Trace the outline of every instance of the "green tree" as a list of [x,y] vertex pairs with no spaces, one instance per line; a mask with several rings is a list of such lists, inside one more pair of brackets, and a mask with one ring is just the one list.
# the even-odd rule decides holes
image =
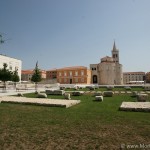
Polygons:
[[15,69],[15,70],[12,75],[12,81],[14,82],[15,88],[16,90],[16,82],[19,82],[20,80],[19,76],[18,75],[18,69]]
[[37,86],[38,82],[40,82],[42,80],[41,75],[40,69],[38,67],[38,62],[37,62],[35,67],[34,72],[32,76],[31,81],[33,81],[35,84],[35,89],[37,92]]
[[3,67],[4,68],[0,69],[0,80],[3,81],[4,85],[4,91],[6,91],[6,81],[11,81],[12,77],[12,72],[7,69],[7,65],[8,66],[5,62],[3,65]]

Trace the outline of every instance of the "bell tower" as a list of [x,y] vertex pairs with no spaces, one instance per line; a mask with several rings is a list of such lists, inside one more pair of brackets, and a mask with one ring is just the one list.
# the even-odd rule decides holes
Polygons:
[[113,58],[115,63],[119,63],[119,51],[116,47],[115,40],[114,43],[112,51],[112,58]]

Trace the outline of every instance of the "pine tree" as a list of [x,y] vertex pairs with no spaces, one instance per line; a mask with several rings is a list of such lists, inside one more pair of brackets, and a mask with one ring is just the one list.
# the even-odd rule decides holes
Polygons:
[[38,67],[38,62],[37,62],[35,67],[34,72],[32,76],[31,81],[35,82],[35,89],[37,92],[37,86],[38,82],[40,82],[42,80],[41,75],[40,69]]

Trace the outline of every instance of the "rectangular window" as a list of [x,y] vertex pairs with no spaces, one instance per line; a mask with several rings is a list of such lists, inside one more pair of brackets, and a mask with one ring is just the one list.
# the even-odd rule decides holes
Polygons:
[[75,82],[77,83],[78,82],[78,78],[75,78]]
[[81,74],[82,77],[84,75],[84,71],[82,69]]
[[61,76],[61,72],[59,72],[59,76]]
[[67,76],[67,74],[68,73],[64,72],[64,76]]
[[84,82],[84,78],[81,78],[81,82]]
[[72,71],[71,72],[70,70],[69,75],[72,76]]
[[75,71],[75,76],[78,76],[78,71]]

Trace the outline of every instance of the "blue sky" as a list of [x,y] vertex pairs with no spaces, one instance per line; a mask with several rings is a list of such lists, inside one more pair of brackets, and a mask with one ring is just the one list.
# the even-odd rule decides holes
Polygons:
[[34,68],[37,60],[38,60],[40,69],[62,68],[61,67],[81,65],[89,67],[89,64],[99,63],[101,58],[107,55],[111,57],[111,52],[114,40],[116,41],[116,46],[119,50],[120,54],[120,62],[123,66],[123,71],[143,71],[147,72],[150,71],[150,8],[150,0],[0,0],[0,33],[2,33],[4,39],[10,39],[0,46],[0,53],[12,57],[23,60],[23,69],[29,69]]

